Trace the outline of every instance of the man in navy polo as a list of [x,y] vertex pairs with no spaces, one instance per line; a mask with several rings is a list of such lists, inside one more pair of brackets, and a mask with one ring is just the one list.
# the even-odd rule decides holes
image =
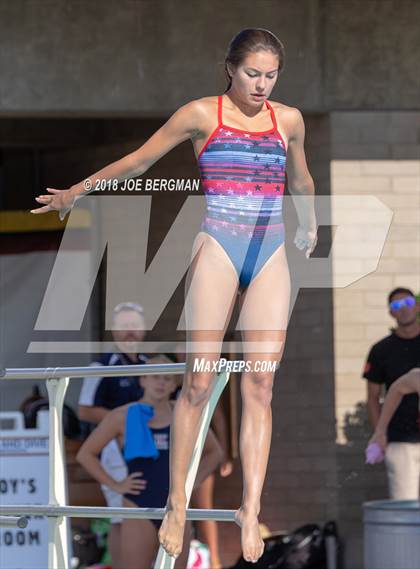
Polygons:
[[[138,376],[120,376],[116,377],[90,377],[84,378],[79,398],[79,418],[89,423],[92,428],[98,424],[110,410],[122,405],[136,401],[142,397],[143,393]],[[89,365],[94,366],[106,366],[143,364],[147,362],[147,356],[136,352],[137,344],[143,341],[145,334],[145,328],[144,309],[139,305],[128,301],[115,306],[113,313],[112,335],[118,351],[111,353],[104,354]],[[126,467],[116,440],[112,440],[104,449],[101,454],[101,463],[105,470],[116,480],[123,480],[127,475]],[[111,529],[108,535],[108,548],[115,566],[120,567],[120,538],[121,518],[111,518]],[[113,507],[122,507],[122,496],[104,485],[100,485],[108,506]]]

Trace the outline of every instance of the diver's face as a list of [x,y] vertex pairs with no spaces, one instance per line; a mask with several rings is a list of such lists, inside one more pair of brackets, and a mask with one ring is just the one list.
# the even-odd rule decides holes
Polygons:
[[261,50],[255,53],[249,53],[239,65],[235,69],[228,65],[229,73],[232,78],[232,87],[245,104],[256,106],[269,97],[276,83],[278,75],[279,57],[270,51],[265,50]]

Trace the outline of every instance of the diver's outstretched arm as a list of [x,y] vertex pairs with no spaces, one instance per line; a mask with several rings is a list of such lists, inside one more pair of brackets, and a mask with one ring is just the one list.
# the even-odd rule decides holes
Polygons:
[[203,106],[199,100],[194,100],[179,108],[141,147],[89,176],[83,180],[67,189],[63,190],[48,188],[49,194],[38,195],[35,199],[43,206],[29,211],[35,214],[40,214],[55,210],[59,212],[60,219],[64,219],[65,215],[71,210],[77,200],[98,188],[99,183],[105,181],[118,183],[127,179],[139,176],[148,170],[153,164],[177,145],[201,132],[198,126],[202,122]]

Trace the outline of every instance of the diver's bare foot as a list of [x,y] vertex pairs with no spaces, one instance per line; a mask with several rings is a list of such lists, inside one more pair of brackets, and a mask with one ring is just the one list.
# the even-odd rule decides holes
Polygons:
[[261,537],[257,515],[253,513],[245,513],[241,507],[235,512],[235,520],[238,526],[241,527],[241,542],[243,557],[246,561],[256,563],[263,554],[264,550],[264,542]]
[[183,539],[186,516],[185,507],[181,506],[170,506],[168,502],[162,524],[158,533],[159,542],[170,556],[177,557],[180,555],[183,545]]

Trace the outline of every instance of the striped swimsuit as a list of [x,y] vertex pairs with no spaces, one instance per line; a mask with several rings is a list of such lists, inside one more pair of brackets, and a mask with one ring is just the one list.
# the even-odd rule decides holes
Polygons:
[[218,124],[205,144],[198,157],[198,164],[207,205],[206,215],[200,229],[214,238],[223,248],[230,259],[238,275],[240,289],[248,286],[271,256],[285,241],[282,211],[282,204],[286,173],[286,147],[283,139],[278,130],[274,112],[267,99],[265,103],[270,111],[273,127],[268,131],[251,132],[224,125],[222,119],[222,95],[218,95]]

